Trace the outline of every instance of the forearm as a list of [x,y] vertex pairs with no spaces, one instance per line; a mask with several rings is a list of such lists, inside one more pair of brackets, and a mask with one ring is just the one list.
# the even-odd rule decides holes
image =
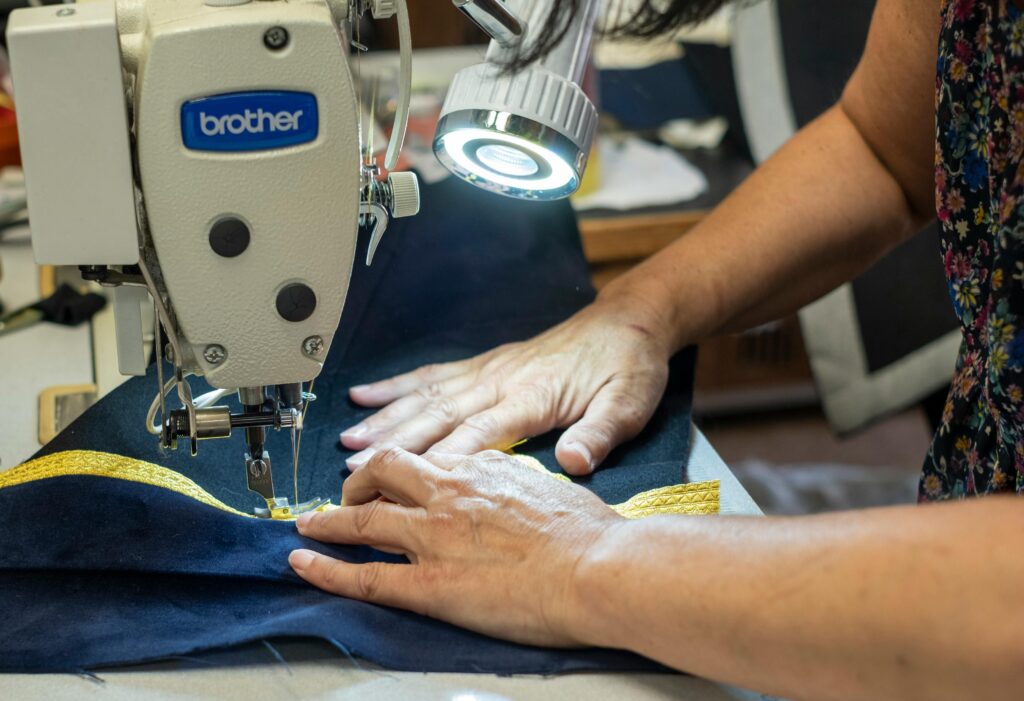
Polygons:
[[630,299],[650,313],[644,317],[671,336],[672,349],[724,331],[745,328],[792,312],[863,271],[922,223],[911,207],[899,182],[876,156],[844,110],[837,106],[806,128],[763,165],[695,229],[603,290],[602,298]]
[[1011,499],[989,499],[982,502],[890,509],[816,517],[767,519],[662,518],[624,523],[596,546],[576,570],[581,637],[589,643],[630,649],[691,673],[795,699],[1019,699],[1024,665],[1024,607],[1018,590],[1024,579],[1024,562],[1017,551],[1024,531],[1024,506]]

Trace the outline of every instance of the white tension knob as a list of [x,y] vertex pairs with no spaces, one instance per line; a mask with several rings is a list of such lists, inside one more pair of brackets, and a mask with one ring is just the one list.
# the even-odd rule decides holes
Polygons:
[[414,172],[398,172],[389,174],[388,181],[391,191],[390,213],[393,218],[401,218],[416,215],[420,209],[420,198],[418,178]]

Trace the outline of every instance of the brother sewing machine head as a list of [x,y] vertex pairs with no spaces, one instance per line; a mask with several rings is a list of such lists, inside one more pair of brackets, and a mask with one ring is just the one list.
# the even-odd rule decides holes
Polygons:
[[[361,147],[359,92],[349,66],[350,28],[365,11],[377,18],[397,17],[401,44],[398,110],[384,167],[394,169],[404,136],[411,82],[411,37],[405,0],[90,0],[76,4],[27,8],[12,12],[7,30],[35,255],[39,263],[80,266],[85,277],[114,287],[119,364],[123,374],[146,373],[139,301],[148,293],[155,305],[158,389],[145,424],[168,448],[185,439],[195,455],[198,439],[229,437],[235,428],[246,433],[246,483],[277,509],[265,439],[268,428],[291,430],[295,461],[309,385],[320,371],[338,325],[347,292],[361,222],[371,229],[367,265],[390,218],[415,214],[419,208],[418,184],[413,173],[391,173],[385,181]],[[460,105],[499,125],[523,124],[547,137],[569,118],[573,148],[586,154],[593,129],[593,107],[577,87],[599,0],[588,0],[582,18],[572,23],[557,61],[535,69],[545,74],[513,81],[484,70],[460,81]],[[542,17],[549,0],[453,0],[454,4],[495,38],[489,57],[499,57],[528,39],[529,25],[517,16]],[[559,90],[527,91],[529,105],[517,106],[505,99],[523,85],[559,85]],[[202,376],[216,390],[194,398],[187,376]],[[242,408],[238,414],[214,403],[237,390]],[[182,407],[168,411],[165,397],[175,388]],[[173,375],[164,382],[164,356],[173,364]],[[530,120],[502,110],[528,109]],[[484,159],[490,139],[473,153]],[[580,174],[586,158],[573,151]],[[486,94],[500,100],[487,110]]]
[[[152,295],[175,373],[161,385],[147,424],[168,447],[187,439],[194,454],[198,439],[228,436],[234,427],[246,431],[248,485],[270,501],[275,497],[263,438],[268,428],[300,429],[305,385],[317,377],[339,322],[355,257],[359,220],[374,224],[373,249],[390,217],[418,212],[418,186],[413,173],[394,173],[380,182],[361,154],[358,91],[350,71],[347,27],[364,4],[339,1],[249,2],[238,0],[99,0],[71,5],[38,7],[13,12],[8,31],[36,259],[41,263],[80,265],[86,277],[109,285],[142,287]],[[114,293],[135,303],[117,305],[119,359],[123,373],[145,372],[138,296],[121,287]],[[376,3],[377,16],[399,13],[403,39],[409,43],[404,2]],[[199,375],[220,391],[193,399],[187,375]],[[243,409],[238,415],[212,403],[238,389]],[[176,387],[183,407],[165,412],[164,395]],[[391,152],[397,156],[405,126],[397,124]],[[408,45],[402,70],[408,75]],[[151,424],[159,407],[161,423]]]

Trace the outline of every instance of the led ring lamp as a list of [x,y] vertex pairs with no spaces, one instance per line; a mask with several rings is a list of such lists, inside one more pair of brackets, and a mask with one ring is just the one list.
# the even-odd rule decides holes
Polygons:
[[493,37],[485,62],[463,69],[454,77],[442,110],[433,146],[436,155],[449,171],[467,182],[492,192],[521,199],[550,200],[569,196],[580,186],[597,124],[597,110],[579,86],[588,61],[593,30],[600,4],[599,0],[583,2],[561,43],[542,61],[515,73],[506,73],[500,64],[519,46],[528,46],[552,9],[546,0],[527,0],[505,3],[500,0],[454,0],[457,6]]

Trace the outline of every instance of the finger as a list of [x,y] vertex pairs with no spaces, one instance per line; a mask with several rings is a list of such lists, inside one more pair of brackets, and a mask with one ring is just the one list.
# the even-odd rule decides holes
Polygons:
[[450,471],[463,462],[470,458],[466,455],[433,451],[429,451],[420,456],[425,460],[429,462],[438,468],[446,471]]
[[326,591],[348,598],[411,610],[418,613],[425,613],[425,602],[430,601],[430,593],[414,581],[414,565],[394,564],[375,562],[363,564],[345,563],[309,550],[294,550],[289,557],[289,564],[302,579]]
[[345,447],[356,450],[363,449],[375,442],[399,425],[435,405],[441,404],[434,409],[440,412],[449,410],[453,398],[472,386],[475,381],[475,374],[464,373],[447,380],[425,384],[407,395],[396,400],[380,411],[341,433],[341,442]]
[[369,384],[351,387],[349,391],[350,397],[358,404],[371,407],[384,406],[408,394],[425,385],[443,381],[465,372],[470,361],[458,361],[456,362],[426,365],[411,372]]
[[541,434],[554,427],[556,419],[547,401],[527,393],[520,393],[504,400],[494,407],[468,417],[447,437],[432,446],[431,452],[450,453],[466,455],[489,449],[507,449],[522,439]]
[[414,551],[414,534],[418,532],[422,513],[418,510],[379,500],[368,503],[334,509],[330,511],[303,514],[296,522],[297,530],[304,536],[323,542],[342,544],[362,544],[404,552]]
[[479,385],[451,397],[444,397],[429,404],[416,415],[379,436],[370,447],[345,460],[348,468],[354,471],[363,466],[375,452],[391,447],[399,447],[415,453],[421,453],[436,442],[451,434],[465,419],[494,405],[498,400],[497,390],[489,385]]
[[556,446],[556,457],[560,465],[569,473],[575,475],[590,474],[608,455],[615,447],[639,434],[652,416],[665,386],[665,380],[654,376],[636,376],[620,380],[613,380],[603,387],[592,400],[581,419],[563,433]]
[[435,482],[441,471],[429,462],[420,457],[398,448],[390,448],[375,455],[365,467],[355,472],[345,480],[343,487],[343,503],[350,506],[370,502],[382,496],[405,506],[423,506],[434,496],[436,488]]

